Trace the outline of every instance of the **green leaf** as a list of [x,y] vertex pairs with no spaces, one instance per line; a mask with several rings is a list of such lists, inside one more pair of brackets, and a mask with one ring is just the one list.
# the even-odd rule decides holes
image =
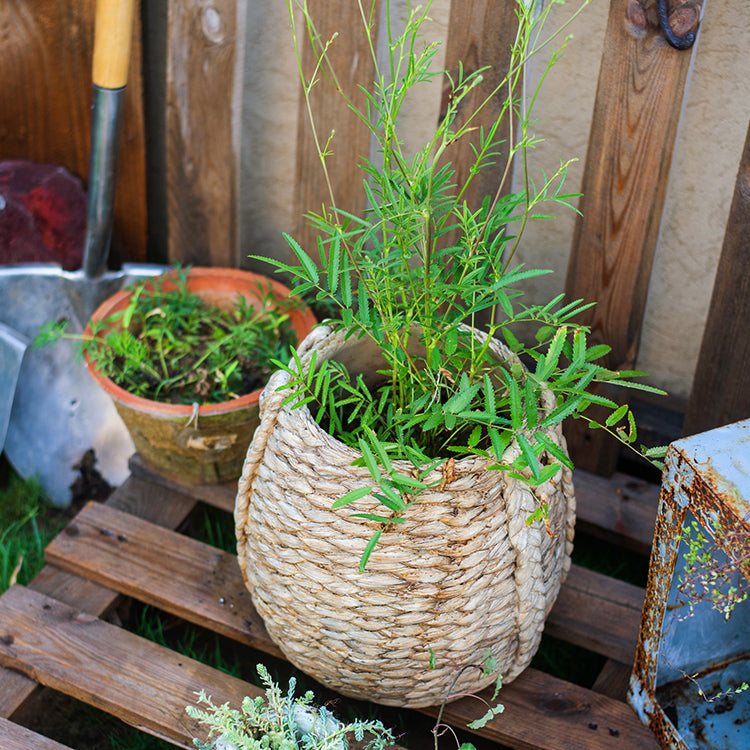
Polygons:
[[458,330],[454,327],[446,331],[444,339],[444,351],[447,356],[450,356],[455,353],[458,343]]
[[546,451],[555,459],[570,469],[574,468],[573,463],[567,453],[544,433],[540,431],[534,433],[536,441],[543,446]]
[[490,414],[495,414],[496,410],[495,391],[489,376],[486,372],[483,379],[485,403],[485,410]]
[[287,233],[282,233],[285,239],[297,257],[305,271],[309,280],[316,284],[319,282],[319,276],[317,268],[314,262],[306,252],[301,247],[297,241]]
[[406,505],[403,501],[391,488],[385,487],[380,488],[384,491],[380,493],[373,493],[373,497],[374,497],[391,511],[395,513],[399,513],[406,509]]
[[380,484],[381,480],[381,476],[376,459],[370,447],[364,438],[360,438],[358,444],[363,456],[364,463],[373,479],[376,483]]
[[379,540],[383,530],[381,529],[376,531],[368,542],[361,558],[359,568],[360,573],[364,572],[367,563],[373,551]]
[[537,425],[539,416],[538,412],[537,399],[538,401],[537,393],[531,380],[527,379],[524,390],[524,395],[526,422],[529,429],[534,429]]
[[370,486],[365,486],[354,489],[348,492],[344,495],[336,500],[332,504],[332,509],[337,509],[353,502],[371,493],[372,489]]
[[510,411],[511,425],[514,430],[519,430],[523,423],[524,416],[522,408],[520,390],[517,381],[512,378],[509,381]]
[[558,366],[559,358],[567,338],[567,327],[561,327],[556,333],[544,358],[544,367],[541,373],[537,367],[536,375],[542,380],[547,380],[552,373]]
[[502,328],[502,334],[508,347],[511,351],[515,353],[521,350],[523,346],[511,331],[504,325]]
[[537,456],[527,438],[522,434],[518,434],[516,437],[524,459],[531,471],[534,479],[537,480],[540,478],[540,467]]
[[497,704],[490,707],[483,716],[467,724],[467,727],[471,729],[481,729],[495,716],[503,712],[505,707],[501,704]]
[[623,404],[614,412],[608,416],[605,422],[606,426],[611,427],[622,419],[628,411],[628,404]]
[[330,248],[328,258],[328,287],[331,293],[335,293],[339,284],[341,254],[340,253],[340,236],[337,235],[334,239]]
[[580,395],[565,401],[547,415],[543,420],[540,426],[544,428],[550,427],[562,421],[568,416],[574,413],[578,407],[584,400],[584,396]]
[[392,465],[385,446],[378,438],[374,431],[369,427],[365,425],[365,429],[371,444],[378,456],[382,465],[389,474],[393,471]]
[[508,432],[502,432],[502,436],[496,428],[490,428],[489,433],[490,439],[495,457],[498,461],[502,462],[503,456],[511,440],[511,434]]
[[458,414],[466,410],[472,401],[479,389],[481,385],[475,384],[464,388],[464,378],[462,378],[462,389],[448,400],[444,405],[444,411],[448,414]]

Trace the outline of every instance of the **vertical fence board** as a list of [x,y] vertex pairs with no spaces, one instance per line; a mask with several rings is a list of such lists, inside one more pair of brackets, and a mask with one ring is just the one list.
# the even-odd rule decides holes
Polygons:
[[750,254],[750,131],[749,127],[741,159],[706,325],[685,420],[684,435],[691,435],[747,418],[750,414],[750,391],[747,380],[747,371],[750,356],[750,264],[747,259]]
[[[677,51],[667,44],[657,24],[653,0],[612,0],[610,9],[582,189],[581,215],[576,225],[566,283],[567,298],[597,302],[579,321],[592,327],[591,341],[612,346],[606,364],[615,369],[632,369],[638,348],[650,274],[664,205],[669,174],[692,51]],[[586,470],[605,474],[614,471],[619,444],[604,433],[589,431],[583,419],[570,424],[566,433],[575,464]],[[698,12],[686,13],[683,6],[679,19],[696,20]]]
[[[92,89],[91,79],[95,0],[35,0],[2,0],[0,9],[0,160],[23,159],[63,166],[88,184]],[[116,198],[113,237],[113,253],[125,260],[145,261],[147,224],[145,188],[144,132],[140,54],[140,23],[136,19],[124,115],[122,149]]]
[[[465,124],[476,110],[504,80],[510,66],[511,48],[517,33],[516,0],[454,0],[451,4],[444,66],[448,74],[444,79],[439,117],[445,118],[453,85],[458,79],[460,65],[465,76],[483,68],[482,80],[461,103],[454,125],[454,130]],[[474,177],[465,194],[467,204],[471,210],[478,210],[486,196],[504,195],[509,192],[511,175],[504,173],[509,154],[511,113],[507,113],[494,138],[498,143],[492,165],[488,165]],[[473,149],[480,144],[480,127],[486,132],[501,117],[506,91],[501,89],[470,122],[475,130],[452,144],[446,150],[443,162],[450,162],[455,171],[454,182],[462,186],[469,176],[469,170],[474,161]],[[478,314],[472,324],[481,326],[490,323],[487,312]],[[457,241],[456,232],[447,234],[443,241],[448,245]]]
[[[456,121],[456,127],[462,125],[475,110],[504,79],[510,64],[510,51],[517,32],[516,0],[452,0],[446,49],[445,68],[453,80],[457,80],[460,62],[465,75],[485,67],[490,67],[482,75],[484,80],[464,99]],[[446,149],[446,160],[452,162],[456,173],[454,178],[457,184],[464,184],[473,158],[472,146],[479,145],[479,128],[486,130],[501,116],[505,93],[504,89],[490,101],[471,123],[477,130]],[[470,208],[477,209],[486,195],[494,195],[500,185],[509,150],[510,119],[506,117],[495,137],[505,142],[498,147],[494,165],[488,166],[476,176],[465,195]],[[450,83],[447,78],[444,82],[440,116],[445,116],[451,91]],[[508,192],[510,175],[503,185],[503,194]]]
[[237,200],[238,158],[236,129],[239,125],[238,106],[235,100],[235,78],[237,57],[244,35],[237,25],[241,17],[239,4],[230,0],[217,0],[210,4],[197,0],[170,0],[168,8],[166,114],[167,235],[170,259],[193,264],[233,267],[237,265]]
[[[370,135],[368,128],[349,110],[343,98],[321,74],[311,93],[311,108],[322,148],[333,130],[335,134],[327,162],[334,199],[340,209],[359,215],[366,205],[363,184],[364,174],[357,168],[363,158],[369,157]],[[361,108],[366,98],[357,86],[370,84],[374,76],[374,63],[367,44],[358,5],[347,0],[314,0],[309,3],[311,15],[320,36],[325,42],[338,32],[338,36],[329,48],[328,54],[343,91]],[[300,93],[295,190],[293,201],[293,236],[313,257],[317,257],[315,230],[308,225],[305,214],[310,211],[320,212],[322,205],[332,205],[317,153],[304,98]],[[301,37],[303,71],[308,81],[317,63],[304,26],[301,22],[298,30]],[[362,4],[369,10],[372,6],[373,34],[376,39],[379,0]]]

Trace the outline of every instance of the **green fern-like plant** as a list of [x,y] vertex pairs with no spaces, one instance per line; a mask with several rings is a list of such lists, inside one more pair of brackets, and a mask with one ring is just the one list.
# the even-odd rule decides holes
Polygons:
[[[406,153],[398,118],[411,90],[443,72],[432,69],[437,47],[421,40],[431,3],[409,8],[402,33],[394,32],[390,3],[386,1],[387,61],[383,65],[377,54],[375,5],[356,0],[376,75],[363,107],[347,97],[328,52],[337,39],[320,36],[306,0],[287,0],[311,129],[329,194],[328,204],[307,217],[318,233],[316,253],[285,234],[296,263],[272,262],[292,278],[296,294],[315,298],[337,311],[328,323],[352,336],[374,340],[384,359],[379,381],[374,386],[336,361],[278,363],[290,374],[288,405],[308,407],[316,420],[338,439],[360,451],[373,482],[336,500],[334,507],[348,505],[371,493],[382,505],[382,513],[359,514],[380,524],[362,558],[362,567],[384,530],[399,523],[427,486],[424,481],[430,470],[441,467],[448,477],[452,459],[473,455],[488,459],[491,467],[521,478],[533,488],[549,480],[571,461],[545,431],[566,419],[585,419],[656,461],[664,449],[638,448],[636,424],[629,407],[590,390],[599,383],[656,391],[632,379],[644,373],[613,371],[597,363],[610,348],[588,342],[589,329],[574,322],[589,305],[558,296],[543,305],[524,302],[521,283],[547,271],[527,268],[513,261],[527,223],[548,215],[549,207],[569,209],[572,196],[562,190],[568,163],[536,183],[527,172],[527,153],[536,143],[530,113],[539,90],[529,90],[526,65],[544,46],[559,44],[550,67],[564,48],[563,28],[545,37],[543,29],[553,3],[538,11],[537,2],[517,1],[518,30],[507,75],[470,117],[458,116],[485,71],[460,71],[452,80],[446,112],[425,144],[414,153]],[[312,113],[311,91],[327,79],[370,131],[378,155],[361,163],[368,208],[359,216],[339,209],[326,164],[336,136],[319,131]],[[496,191],[475,208],[466,203],[467,188],[481,171],[496,163],[504,150],[509,154]],[[457,185],[454,167],[445,161],[451,145],[473,133],[479,137],[465,180]],[[502,101],[500,117],[488,129],[476,126],[478,113],[492,100]],[[305,33],[318,63],[309,78],[303,71],[301,45]],[[515,124],[508,144],[500,140],[502,117]],[[586,412],[591,406],[604,407],[609,415],[597,422]],[[497,337],[510,352],[499,358],[489,343]],[[532,326],[536,332],[529,343],[521,340],[518,329]],[[520,448],[510,465],[503,456],[512,442]],[[519,190],[507,190],[509,176],[515,168]],[[413,469],[396,471],[395,460],[406,460]],[[480,321],[486,321],[487,338],[475,335]],[[552,408],[541,405],[544,391],[553,395]],[[542,503],[531,520],[544,518],[546,510]]]
[[170,278],[173,286],[164,285],[164,277],[139,282],[131,287],[132,293],[127,308],[103,320],[91,322],[93,337],[86,337],[67,333],[68,321],[48,321],[34,339],[34,346],[44,346],[62,338],[73,339],[103,374],[129,393],[158,402],[184,404],[214,404],[237,398],[263,386],[272,370],[272,360],[287,358],[297,339],[289,322],[289,310],[296,304],[292,299],[281,303],[273,298],[270,287],[259,284],[257,306],[238,293],[231,310],[223,310],[207,303],[186,287],[190,266],[175,266]]

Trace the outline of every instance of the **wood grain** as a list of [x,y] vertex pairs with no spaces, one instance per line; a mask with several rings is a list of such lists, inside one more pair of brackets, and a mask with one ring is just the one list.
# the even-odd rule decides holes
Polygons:
[[750,254],[750,131],[749,127],[740,163],[728,221],[694,379],[684,427],[684,435],[691,435],[744,419],[750,415],[750,390],[747,385],[747,371],[750,355],[750,267],[748,260]]
[[[338,208],[354,214],[361,214],[366,205],[363,184],[364,174],[359,168],[362,159],[370,155],[370,130],[349,108],[341,95],[327,79],[322,76],[310,93],[310,105],[319,141],[323,149],[332,131],[336,133],[331,148],[332,152],[326,161],[331,183],[332,197],[327,187],[315,143],[304,98],[301,92],[298,119],[298,133],[292,218],[292,235],[312,257],[318,258],[316,232],[308,223],[305,215],[312,210],[320,214],[323,205],[329,207],[334,203]],[[359,107],[364,107],[366,97],[358,87],[370,85],[374,77],[374,63],[368,49],[358,6],[349,0],[312,0],[309,4],[311,15],[321,38],[327,41],[334,34],[342,30],[328,50],[328,55],[343,92]],[[304,30],[300,25],[303,71],[308,81],[316,66],[315,55]],[[373,8],[373,35],[377,39],[377,20],[379,16],[379,0],[362,5]],[[290,249],[290,261],[297,262]]]
[[283,658],[280,649],[270,640],[261,619],[254,609],[235,556],[192,539],[100,504],[89,503],[44,552],[47,562],[209,629],[275,656]]
[[[692,51],[678,51],[669,46],[658,27],[653,0],[612,0],[610,9],[582,187],[583,196],[573,238],[566,283],[567,298],[597,302],[579,321],[592,327],[591,343],[607,343],[612,349],[604,364],[614,369],[633,369],[639,343],[648,286],[661,220]],[[588,431],[585,419],[570,423],[567,434],[574,463],[579,467],[597,473],[612,473],[616,464],[618,444],[601,433]]]
[[[195,505],[195,501],[183,494],[138,479],[130,478],[106,502],[113,507],[130,511],[150,520],[154,523],[173,528],[182,523]],[[31,583],[33,588],[92,615],[104,616],[116,603],[119,597],[118,593],[47,564]],[[22,674],[0,667],[0,717],[12,717],[37,688],[37,683]]]
[[185,714],[185,706],[195,703],[197,690],[205,689],[219,705],[227,701],[238,706],[245,695],[256,696],[262,692],[252,685],[179,654],[29,589],[15,585],[5,592],[0,600],[0,617],[2,637],[0,641],[0,664],[18,670],[40,683],[108,712],[137,728],[187,748],[192,748],[192,737],[205,735],[199,725]]
[[[471,115],[503,81],[509,69],[512,45],[515,39],[518,25],[516,15],[517,0],[454,0],[451,4],[446,50],[445,68],[450,77],[444,80],[440,116],[444,118],[452,91],[451,80],[457,81],[460,62],[465,76],[488,66],[482,74],[482,82],[463,100],[454,128],[464,125]],[[446,152],[446,161],[451,161],[455,169],[455,180],[458,185],[464,185],[474,158],[472,148],[479,145],[479,128],[485,131],[502,116],[505,94],[503,90],[492,98],[477,117],[472,119],[472,127],[477,128],[474,132],[451,145]],[[506,194],[510,186],[510,176],[502,183],[503,173],[509,154],[510,118],[506,117],[495,137],[503,142],[498,148],[499,155],[494,158],[495,164],[489,165],[475,177],[466,193],[467,204],[474,210],[479,208],[486,195],[494,196],[501,187],[501,194]]]
[[209,4],[198,0],[170,0],[168,7],[167,40],[166,127],[167,230],[169,259],[196,265],[236,267],[238,263],[237,230],[239,111],[235,81],[236,65],[244,37],[238,3],[228,0],[218,0]]
[[[3,42],[0,62],[0,153],[3,159],[24,159],[63,166],[87,184],[91,125],[93,33],[95,0],[40,0],[30,3],[25,0],[4,0],[0,5],[0,38]],[[147,213],[145,187],[145,147],[142,96],[140,26],[137,12],[133,32],[130,72],[126,91],[121,155],[116,196],[112,250],[113,260],[146,261]]]
[[[494,742],[520,750],[555,750],[579,748],[589,750],[620,748],[631,748],[639,750],[657,750],[658,746],[652,734],[639,721],[630,707],[624,703],[529,668],[524,671],[516,680],[500,692],[499,699],[506,709],[476,733]],[[455,726],[464,725],[467,715],[477,714],[476,701],[467,698],[447,704],[442,720]],[[489,700],[491,691],[483,691],[482,697]]]
[[576,469],[574,474],[577,508],[577,529],[606,540],[620,547],[625,547],[645,555],[650,555],[660,491],[660,485],[643,481],[621,473],[616,473],[608,479]]
[[[197,541],[101,505],[90,503],[48,547],[45,554],[47,562],[169,612],[189,621],[275,656],[282,654],[270,639],[260,618],[253,607],[235,557]],[[644,594],[643,589],[573,565],[547,623],[547,633],[628,664],[632,662]]]
[[0,734],[3,740],[3,750],[46,750],[71,750],[68,747],[25,728],[6,719],[0,717]]

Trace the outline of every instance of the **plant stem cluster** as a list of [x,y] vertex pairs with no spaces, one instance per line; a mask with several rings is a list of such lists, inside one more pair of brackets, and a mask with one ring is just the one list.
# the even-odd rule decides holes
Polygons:
[[[426,487],[423,481],[429,470],[461,456],[478,455],[534,486],[550,480],[570,459],[549,437],[549,430],[566,418],[581,418],[590,405],[604,406],[611,415],[600,426],[631,446],[636,442],[636,426],[629,408],[591,391],[590,386],[603,382],[652,390],[629,380],[638,372],[616,372],[596,363],[610,348],[587,343],[588,330],[574,321],[590,305],[558,296],[543,306],[524,302],[521,282],[547,272],[513,264],[527,221],[543,217],[542,205],[569,208],[572,195],[562,192],[567,163],[536,184],[527,172],[527,153],[536,143],[530,114],[539,89],[529,90],[526,65],[542,48],[559,40],[564,27],[545,38],[542,31],[552,5],[536,13],[533,3],[517,2],[517,32],[506,77],[468,117],[462,111],[486,70],[459,70],[455,78],[433,68],[437,45],[423,43],[422,32],[431,4],[409,8],[403,32],[395,34],[386,0],[387,63],[379,63],[374,4],[357,0],[375,75],[372,88],[360,86],[366,103],[359,107],[343,88],[328,52],[336,40],[321,37],[306,1],[287,0],[311,130],[329,193],[328,205],[308,216],[318,234],[316,254],[286,235],[297,265],[275,261],[276,268],[292,277],[296,294],[311,296],[336,310],[332,323],[353,336],[373,339],[384,357],[379,381],[373,386],[335,361],[311,362],[306,372],[298,358],[288,369],[292,376],[289,404],[309,406],[315,418],[340,440],[361,450],[385,512],[364,516],[386,525],[401,522],[405,511]],[[317,129],[311,99],[313,87],[332,85],[370,132],[378,155],[361,163],[368,206],[361,216],[339,208],[327,167],[334,137]],[[447,111],[427,142],[413,154],[407,154],[397,124],[413,89],[439,75],[450,83]],[[469,137],[476,139],[467,179],[457,185],[454,168],[446,160],[452,144]],[[486,168],[499,175],[497,190],[475,207],[466,201],[468,185]],[[488,127],[478,125],[479,112],[494,99],[502,102],[500,117]],[[304,74],[301,48],[305,35],[317,62],[311,75]],[[336,504],[354,502],[372,490],[372,486],[349,493]],[[537,329],[531,344],[519,340],[520,325]],[[521,450],[509,466],[503,455],[513,441]],[[414,471],[395,471],[394,459],[408,460]],[[512,169],[518,170],[520,190],[508,190]],[[511,123],[508,143],[501,141],[501,122]],[[563,39],[542,77],[542,81],[567,42]],[[499,357],[490,342],[503,341],[507,352]],[[542,407],[544,392],[552,393],[552,408]],[[475,335],[481,323],[489,336]]]
[[66,333],[67,321],[48,323],[36,338],[35,345],[42,345],[62,337],[80,339],[81,352],[87,354],[101,372],[122,388],[137,396],[160,402],[186,404],[221,403],[252,392],[263,386],[272,370],[271,360],[288,358],[296,339],[288,320],[288,308],[273,299],[270,289],[259,287],[257,307],[239,293],[231,309],[224,310],[208,304],[187,288],[188,267],[176,267],[167,287],[164,278],[140,282],[134,286],[127,308],[104,320],[91,322],[93,337],[81,339]]

